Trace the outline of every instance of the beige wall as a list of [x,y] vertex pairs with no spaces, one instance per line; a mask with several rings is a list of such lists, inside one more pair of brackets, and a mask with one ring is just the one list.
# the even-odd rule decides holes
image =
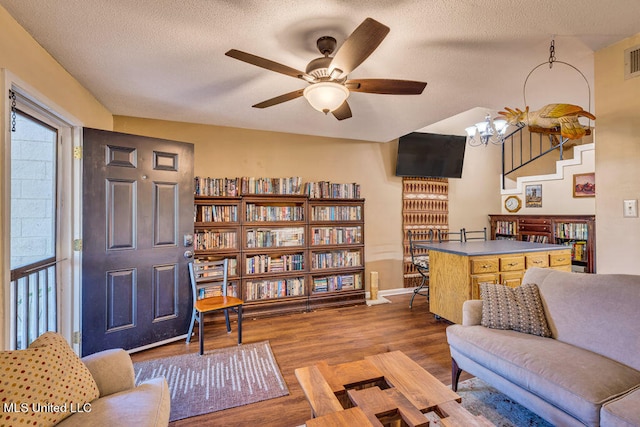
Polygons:
[[57,107],[73,117],[76,122],[85,126],[107,129],[111,129],[113,120],[110,112],[103,106],[44,50],[4,9],[0,6],[0,59],[2,98],[0,105],[0,141],[0,178],[0,234],[7,242],[7,246],[0,245],[0,275],[2,282],[0,289],[0,349],[6,345],[5,324],[4,324],[8,283],[10,278],[8,261],[5,256],[9,241],[3,237],[9,234],[8,219],[4,216],[8,194],[8,186],[4,179],[4,169],[6,165],[8,141],[7,119],[9,115],[4,111],[7,106],[8,81],[13,80],[26,89],[37,94],[50,105]]
[[595,56],[595,91],[597,110],[596,192],[596,217],[598,230],[597,243],[597,268],[599,273],[623,273],[640,274],[640,218],[623,218],[623,199],[640,199],[640,77],[624,80],[624,50],[640,44],[640,34],[598,51]]

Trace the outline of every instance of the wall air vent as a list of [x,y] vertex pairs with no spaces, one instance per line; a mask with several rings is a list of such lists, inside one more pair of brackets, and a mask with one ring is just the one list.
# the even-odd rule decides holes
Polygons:
[[640,76],[640,46],[635,46],[624,51],[625,73],[625,80],[628,79]]

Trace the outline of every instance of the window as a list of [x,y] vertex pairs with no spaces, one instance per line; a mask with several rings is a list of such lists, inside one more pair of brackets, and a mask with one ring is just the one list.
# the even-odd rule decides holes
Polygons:
[[72,339],[72,331],[78,330],[74,301],[78,298],[75,283],[76,277],[72,235],[76,220],[72,212],[78,184],[74,182],[74,166],[72,158],[73,135],[77,135],[78,131],[50,109],[19,90],[9,94],[16,94],[15,103],[9,110],[11,131],[4,147],[8,167],[3,178],[10,181],[10,193],[5,218],[10,218],[9,235],[4,237],[9,251],[4,260],[10,265],[11,275],[5,322],[8,327],[9,346],[13,349],[24,349],[42,333],[51,330],[61,332],[68,339]]

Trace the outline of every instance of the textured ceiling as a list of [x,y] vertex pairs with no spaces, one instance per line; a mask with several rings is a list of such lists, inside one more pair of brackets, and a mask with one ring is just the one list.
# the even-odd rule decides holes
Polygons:
[[[0,0],[0,4],[63,66],[113,114],[245,128],[378,141],[385,142],[466,111],[498,110],[506,106],[524,107],[523,91],[532,110],[551,102],[572,102],[598,113],[593,102],[593,52],[640,31],[640,2],[636,0],[551,0],[329,0],[323,1],[267,0]],[[261,111],[250,105],[304,87],[306,82],[269,71],[227,57],[223,54],[232,47],[303,70],[311,59],[320,56],[315,46],[316,39],[326,34],[336,38],[339,44],[368,16],[392,28],[380,47],[349,77],[409,79],[429,82],[422,96],[404,96],[352,93],[349,99],[354,118],[342,121],[313,110],[302,97]],[[548,60],[551,37],[555,37],[556,59],[571,64],[583,73],[587,81],[573,68],[559,64],[537,68],[524,87],[526,76],[536,66]]]

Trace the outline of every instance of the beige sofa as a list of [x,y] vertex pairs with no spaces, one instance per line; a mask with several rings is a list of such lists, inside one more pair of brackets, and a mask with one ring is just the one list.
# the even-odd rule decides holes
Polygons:
[[545,338],[511,330],[491,329],[481,325],[483,300],[466,301],[463,307],[463,324],[449,326],[446,331],[452,359],[452,387],[456,390],[461,369],[482,379],[508,396],[557,426],[640,426],[640,276],[571,273],[533,267],[526,272],[522,283],[533,283],[537,284],[552,338]]
[[89,370],[97,384],[100,397],[92,401],[89,412],[78,412],[66,418],[57,425],[63,427],[75,426],[110,427],[119,426],[126,427],[167,426],[169,422],[170,410],[170,398],[166,378],[160,377],[144,382],[136,387],[135,382],[133,365],[129,354],[121,349],[114,349],[100,352],[83,358],[82,360]]

